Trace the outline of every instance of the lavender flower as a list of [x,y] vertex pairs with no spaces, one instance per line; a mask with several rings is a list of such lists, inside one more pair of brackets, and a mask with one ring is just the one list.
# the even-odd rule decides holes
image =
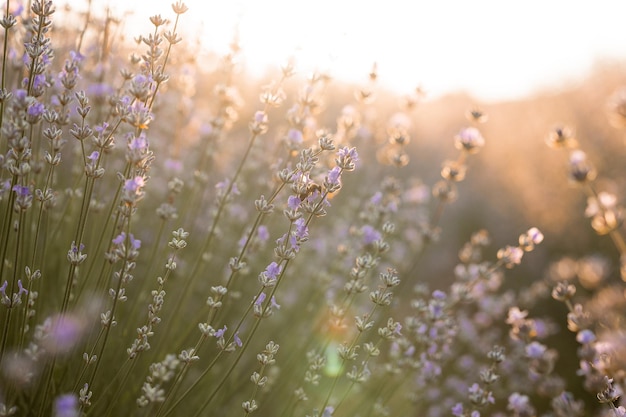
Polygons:
[[51,319],[50,332],[45,342],[45,346],[48,351],[57,354],[67,354],[80,342],[87,324],[83,318],[73,314],[58,315]]
[[473,127],[468,127],[461,130],[455,137],[455,146],[459,149],[471,154],[477,153],[484,145],[485,141],[481,134],[479,130]]
[[263,287],[272,287],[275,285],[282,270],[281,266],[275,262],[271,262],[266,268],[259,276],[259,281]]
[[55,399],[54,413],[54,417],[76,417],[80,416],[78,399],[75,394],[66,394],[60,396]]

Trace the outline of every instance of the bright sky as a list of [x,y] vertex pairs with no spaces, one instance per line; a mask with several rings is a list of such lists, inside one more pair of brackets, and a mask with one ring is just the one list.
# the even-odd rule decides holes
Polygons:
[[[284,63],[290,55],[296,55],[297,69],[307,73],[315,69],[327,70],[333,78],[365,82],[374,61],[378,64],[380,83],[400,93],[408,93],[419,85],[432,97],[460,88],[483,100],[492,100],[517,98],[543,87],[580,79],[599,58],[626,59],[626,35],[624,31],[626,1],[618,0],[430,0],[184,0],[191,10],[182,16],[185,27],[201,34],[205,48],[226,51],[237,23],[247,68],[261,73],[267,65]],[[120,11],[135,7],[133,19],[158,14],[171,19],[171,0],[95,0],[94,4],[103,4],[107,1]]]

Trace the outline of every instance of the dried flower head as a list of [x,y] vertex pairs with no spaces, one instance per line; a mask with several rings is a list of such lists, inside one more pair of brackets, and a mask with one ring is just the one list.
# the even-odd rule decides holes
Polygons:
[[588,159],[586,153],[580,150],[575,150],[571,152],[569,161],[570,167],[570,178],[576,182],[582,183],[595,180],[596,175],[596,171],[592,163]]
[[613,94],[609,101],[608,106],[608,114],[610,123],[615,127],[620,129],[626,127],[626,89],[622,88]]
[[175,14],[176,13],[177,15],[184,14],[187,10],[188,12],[188,8],[182,1],[178,0],[177,2],[172,4],[172,8]]
[[520,247],[507,246],[497,251],[497,258],[502,261],[505,267],[509,268],[513,268],[515,265],[519,265],[523,256],[524,252]]
[[477,123],[484,123],[488,121],[488,115],[482,110],[480,108],[474,107],[466,112],[466,117],[470,122]]
[[523,250],[528,252],[533,250],[535,246],[543,241],[544,237],[540,230],[535,227],[533,227],[519,237],[519,245]]
[[569,127],[565,126],[558,126],[548,133],[545,140],[547,145],[553,149],[564,148],[572,149],[578,146],[577,140],[575,138],[574,133]]
[[459,132],[455,137],[455,147],[460,150],[464,151],[470,154],[474,154],[478,152],[484,145],[485,141],[482,135],[479,130],[474,127],[466,127]]

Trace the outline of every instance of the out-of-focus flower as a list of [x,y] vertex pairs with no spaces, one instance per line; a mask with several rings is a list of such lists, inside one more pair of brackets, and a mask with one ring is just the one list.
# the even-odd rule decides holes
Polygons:
[[570,178],[576,182],[582,183],[595,180],[596,175],[596,171],[592,163],[588,159],[586,153],[580,150],[575,150],[571,152],[569,161],[570,165]]
[[455,146],[457,149],[465,151],[471,154],[477,153],[485,144],[485,140],[479,130],[474,127],[466,127],[459,132],[455,137]]
[[523,256],[524,252],[520,247],[507,246],[497,251],[497,258],[502,261],[505,267],[509,268],[513,268],[515,265],[519,265]]
[[44,341],[44,345],[47,351],[54,354],[63,354],[69,352],[82,339],[87,324],[83,318],[76,314],[67,314],[51,317],[48,336]]
[[75,394],[65,394],[60,396],[55,399],[54,408],[54,417],[79,417],[78,399]]
[[559,126],[550,131],[547,135],[545,141],[548,146],[554,149],[563,148],[567,148],[572,149],[577,147],[578,145],[573,132],[569,127],[563,126],[564,127]]

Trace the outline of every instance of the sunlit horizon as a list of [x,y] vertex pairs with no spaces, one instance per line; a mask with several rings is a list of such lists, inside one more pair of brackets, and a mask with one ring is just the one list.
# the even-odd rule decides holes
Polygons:
[[[545,2],[534,0],[524,2],[523,6],[495,0],[468,2],[451,0],[439,2],[388,0],[384,2],[371,2],[319,0],[315,2],[272,0],[263,1],[245,0],[218,3],[199,0],[185,0],[191,11],[182,16],[182,33],[200,38],[205,51],[225,52],[237,31],[243,51],[243,63],[247,71],[255,75],[264,75],[268,67],[275,67],[294,57],[299,72],[326,71],[337,81],[365,82],[373,63],[377,63],[380,86],[401,94],[408,93],[420,86],[431,98],[461,90],[483,101],[519,99],[547,88],[557,88],[582,80],[596,63],[603,60],[622,61],[626,56],[626,38],[621,33],[620,18],[626,14],[626,3],[615,0],[601,0],[593,4],[560,0]],[[133,10],[127,17],[128,36],[138,36],[131,30],[154,14],[172,18],[171,0],[136,1],[130,6],[120,0],[108,0],[113,10],[120,14]]]

